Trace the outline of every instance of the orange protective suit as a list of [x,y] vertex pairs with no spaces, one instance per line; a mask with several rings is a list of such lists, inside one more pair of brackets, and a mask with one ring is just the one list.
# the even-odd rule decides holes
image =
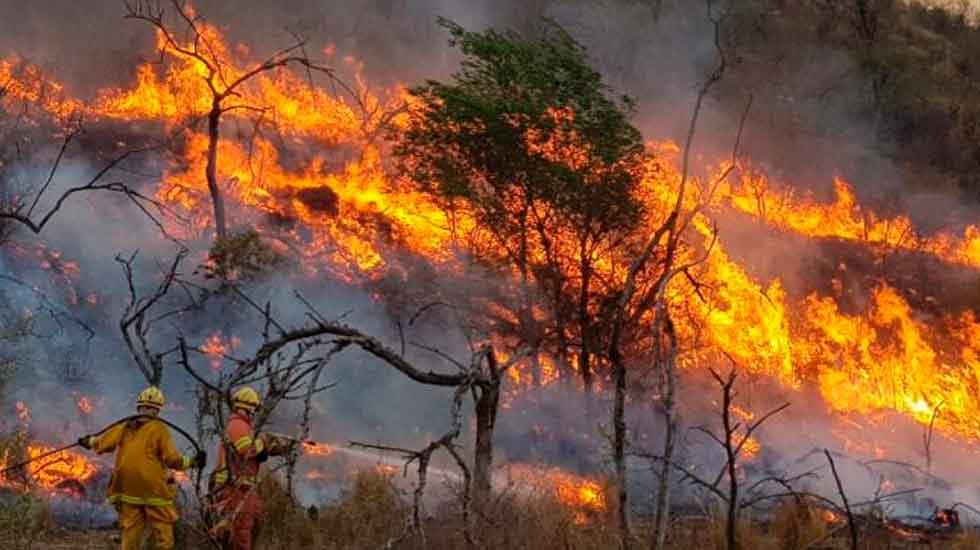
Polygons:
[[265,459],[266,451],[263,439],[254,437],[251,421],[247,416],[236,412],[230,417],[225,430],[225,437],[234,451],[226,457],[225,445],[219,442],[217,465],[214,474],[214,492],[215,510],[221,519],[213,531],[219,536],[227,536],[230,540],[232,550],[251,550],[253,541],[253,530],[262,510],[262,502],[257,492],[258,473],[261,464]]
[[108,499],[117,509],[122,530],[122,550],[140,550],[144,533],[147,527],[152,531],[155,550],[168,550],[174,547],[173,526],[178,517],[175,505],[176,486],[168,482],[168,469],[185,470],[193,464],[192,458],[181,455],[177,450],[164,423],[144,418],[140,418],[115,426],[102,436],[90,439],[89,446],[100,454],[116,451],[116,459],[108,490]]

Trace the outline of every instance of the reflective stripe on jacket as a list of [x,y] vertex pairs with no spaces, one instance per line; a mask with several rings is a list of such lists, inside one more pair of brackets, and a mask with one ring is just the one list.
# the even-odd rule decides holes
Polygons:
[[113,503],[124,503],[156,507],[174,506],[175,487],[167,482],[168,469],[187,470],[192,464],[192,458],[179,454],[168,430],[162,422],[144,419],[137,419],[114,427],[104,434],[90,442],[92,449],[101,454],[116,451],[116,459],[108,490],[108,500]]
[[263,439],[254,437],[251,422],[249,418],[236,412],[229,418],[224,435],[226,439],[235,452],[233,457],[228,461],[224,443],[219,441],[217,453],[217,464],[213,479],[216,485],[222,485],[233,479],[236,485],[252,485],[256,483],[260,465],[258,457],[265,449]]

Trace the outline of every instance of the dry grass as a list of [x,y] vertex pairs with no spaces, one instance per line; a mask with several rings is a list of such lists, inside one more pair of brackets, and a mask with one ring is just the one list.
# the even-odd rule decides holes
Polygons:
[[350,488],[342,494],[338,501],[314,511],[295,508],[275,480],[267,479],[261,490],[265,506],[266,517],[256,545],[259,550],[290,550],[304,548],[314,548],[326,550],[357,549],[379,549],[388,539],[396,537],[403,531],[408,511],[387,474],[374,470],[368,470],[357,473]]
[[[400,497],[388,475],[372,470],[359,473],[350,487],[337,502],[321,508],[314,517],[304,510],[296,510],[273,484],[266,489],[268,520],[256,550],[344,549],[355,550],[379,550],[389,541],[403,534],[410,509]],[[475,519],[473,531],[479,550],[605,550],[619,547],[613,511],[585,516],[571,509],[551,494],[513,491],[495,497],[483,517]],[[743,517],[738,529],[741,547],[746,550],[848,550],[847,531],[838,523],[829,523],[822,509],[803,502],[787,501],[765,518]],[[425,544],[418,535],[409,536],[394,546],[400,550],[452,550],[466,548],[458,507],[447,504],[433,511],[425,526]],[[668,538],[668,548],[675,550],[725,550],[724,521],[716,517],[687,518],[675,522]],[[910,550],[930,547],[898,540],[884,531],[862,533],[861,550]],[[950,540],[936,540],[931,547],[956,550],[980,549],[980,535],[968,531]],[[636,524],[637,533],[648,533],[647,525]],[[646,548],[649,541],[637,539],[635,547]],[[609,493],[607,502],[615,502]]]
[[792,549],[805,548],[825,539],[831,533],[833,526],[828,523],[825,511],[805,502],[786,501],[774,511],[769,521],[768,530],[769,536],[777,549]]
[[[374,469],[358,473],[338,500],[314,511],[295,507],[275,480],[266,480],[261,489],[266,508],[255,550],[381,550],[387,542],[403,535],[410,510],[389,474]],[[512,491],[497,495],[482,517],[474,519],[473,533],[479,550],[605,550],[619,547],[613,511],[584,515],[559,502],[555,494]],[[829,523],[822,509],[802,502],[787,501],[766,517],[743,517],[738,529],[743,550],[848,550],[847,530],[840,523]],[[41,500],[17,509],[17,522],[0,522],[0,548],[16,550],[75,550],[118,547],[112,538],[113,532],[67,533],[52,529]],[[406,537],[393,547],[399,550],[454,550],[467,548],[458,508],[447,503],[430,511],[432,516],[425,523],[425,542],[416,534]],[[725,550],[724,524],[717,513],[706,517],[676,518],[668,537],[670,550]],[[907,550],[927,548],[958,550],[980,550],[980,534],[966,531],[950,540],[935,540],[929,545],[899,541],[886,530],[862,532],[860,550]],[[177,547],[185,550],[208,547],[202,541],[187,537]],[[638,522],[635,529],[638,534],[649,533],[648,526]],[[634,548],[648,548],[648,541],[638,538]],[[33,530],[23,530],[23,525],[34,525]],[[33,536],[24,538],[17,531]],[[184,526],[184,531],[197,531]]]

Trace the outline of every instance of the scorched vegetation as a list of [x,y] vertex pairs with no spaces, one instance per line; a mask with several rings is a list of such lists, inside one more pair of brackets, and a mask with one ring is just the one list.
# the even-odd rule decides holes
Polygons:
[[[14,548],[86,548],[114,544],[116,511],[103,503],[111,458],[94,458],[71,443],[132,413],[134,388],[159,385],[170,397],[163,416],[194,455],[223,444],[234,393],[246,386],[260,389],[253,428],[291,446],[264,466],[255,490],[265,502],[258,549],[622,548],[867,549],[912,547],[978,548],[975,471],[980,431],[980,226],[975,223],[980,155],[980,32],[969,10],[894,1],[518,1],[500,25],[468,25],[426,12],[425,33],[439,33],[438,51],[378,86],[368,63],[322,39],[311,22],[257,38],[183,0],[126,0],[118,11],[145,47],[139,59],[123,56],[127,76],[86,88],[18,51],[0,51],[0,458],[0,546]],[[178,548],[223,548],[205,472],[173,473],[180,509]],[[392,31],[419,6],[380,0],[364,20]],[[885,187],[879,169],[900,180]]]

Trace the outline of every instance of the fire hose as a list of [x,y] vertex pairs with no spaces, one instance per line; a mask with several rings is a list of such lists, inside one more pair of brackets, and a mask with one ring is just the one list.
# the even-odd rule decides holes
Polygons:
[[[189,441],[199,455],[203,450],[193,437],[183,429],[175,424],[165,419],[155,416],[138,414],[125,417],[110,424],[101,430],[91,435],[94,437],[99,437],[118,425],[134,420],[142,418],[159,421],[176,431]],[[6,474],[6,472],[22,468],[32,463],[48,457],[71,449],[80,446],[79,441],[75,443],[49,451],[25,461],[5,468],[0,471],[0,475]]]
[[[187,432],[179,426],[165,419],[155,416],[137,414],[122,418],[108,425],[99,431],[91,434],[91,437],[99,437],[118,425],[134,420],[143,418],[160,421],[180,434],[192,445],[197,453],[201,453],[202,449],[197,441]],[[0,477],[10,471],[19,469],[53,455],[81,446],[80,442],[77,442],[43,453],[30,459],[14,465],[6,467],[0,471]],[[227,526],[228,522],[233,522],[235,518],[240,512],[245,500],[258,486],[251,487],[245,497],[223,521],[207,529],[208,536],[213,540],[221,526]],[[268,432],[271,436],[299,444],[314,444],[312,440],[298,438],[274,432]],[[199,489],[201,468],[199,468],[196,482]],[[206,514],[202,517],[206,525],[210,523]]]

